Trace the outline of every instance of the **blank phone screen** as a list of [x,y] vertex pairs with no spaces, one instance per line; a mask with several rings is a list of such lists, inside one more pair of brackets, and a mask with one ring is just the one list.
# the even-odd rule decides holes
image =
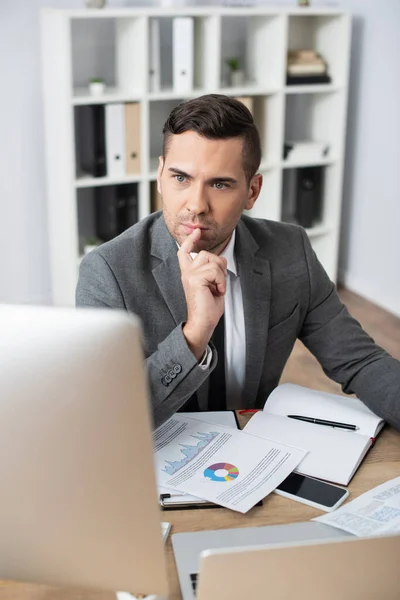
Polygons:
[[291,473],[277,488],[277,489],[298,497],[329,507],[334,506],[346,492],[346,490],[341,489],[330,484],[320,481],[295,473]]

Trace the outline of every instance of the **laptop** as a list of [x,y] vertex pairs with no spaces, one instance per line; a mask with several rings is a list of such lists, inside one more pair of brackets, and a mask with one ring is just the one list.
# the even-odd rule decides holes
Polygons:
[[201,562],[197,600],[234,600],[270,598],[272,600],[398,600],[400,596],[400,580],[398,560],[400,555],[400,534],[377,537],[296,542],[240,549],[212,550],[204,553]]
[[[289,524],[216,530],[185,533],[172,534],[172,542],[175,559],[183,600],[195,600],[200,568],[208,567],[210,560],[202,563],[204,551],[211,557],[213,552],[230,552],[222,549],[233,549],[239,552],[244,548],[266,548],[271,548],[285,544],[304,542],[313,542],[341,540],[354,537],[353,535],[322,523],[309,521]],[[246,570],[241,568],[240,572],[246,573]],[[243,596],[248,599],[252,596]]]
[[398,563],[400,552],[400,535],[360,538],[318,522],[299,522],[294,524],[176,534],[172,536],[173,546],[183,600],[232,600],[255,599],[267,597],[276,600],[286,600],[294,598],[298,600],[376,600],[380,598],[387,600],[398,600],[400,596],[400,581]]
[[116,311],[96,309],[68,309],[0,306],[0,578],[82,588],[150,594],[167,594],[167,576],[154,471],[151,427],[139,322],[135,317]]

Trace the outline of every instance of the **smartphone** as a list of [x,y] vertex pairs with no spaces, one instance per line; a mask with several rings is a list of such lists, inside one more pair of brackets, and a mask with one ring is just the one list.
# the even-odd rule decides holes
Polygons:
[[345,488],[316,479],[305,475],[301,475],[293,472],[274,490],[277,494],[314,507],[327,512],[331,512],[340,506],[349,495],[349,491]]

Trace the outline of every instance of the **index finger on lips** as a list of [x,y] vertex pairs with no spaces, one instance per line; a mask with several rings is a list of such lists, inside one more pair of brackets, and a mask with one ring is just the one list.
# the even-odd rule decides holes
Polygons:
[[194,244],[200,239],[201,235],[201,229],[194,229],[192,233],[188,235],[180,247],[178,254],[178,259],[182,267],[185,264],[192,264],[193,260],[190,254],[193,250]]

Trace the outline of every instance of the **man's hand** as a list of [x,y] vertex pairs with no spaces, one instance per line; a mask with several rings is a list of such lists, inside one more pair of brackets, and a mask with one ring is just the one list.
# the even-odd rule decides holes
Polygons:
[[195,244],[201,238],[201,229],[196,229],[185,239],[178,252],[178,258],[181,271],[181,276],[187,304],[188,318],[183,330],[184,335],[191,350],[198,360],[200,360],[215,328],[224,312],[224,297],[226,290],[227,264],[226,259],[202,250],[193,261],[190,255]]

